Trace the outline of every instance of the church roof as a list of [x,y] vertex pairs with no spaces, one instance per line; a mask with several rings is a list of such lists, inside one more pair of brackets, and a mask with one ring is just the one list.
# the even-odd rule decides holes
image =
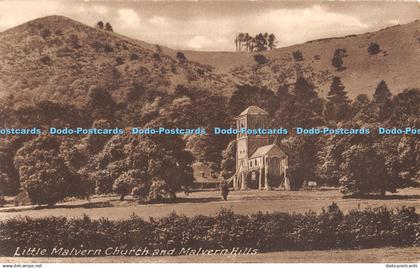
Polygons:
[[280,157],[286,156],[279,146],[275,144],[270,144],[272,145],[263,146],[258,148],[253,154],[250,158],[255,158],[263,156],[270,154],[271,155],[276,155]]
[[257,106],[249,106],[248,108],[243,111],[240,115],[240,116],[245,115],[268,115],[268,113],[264,110]]

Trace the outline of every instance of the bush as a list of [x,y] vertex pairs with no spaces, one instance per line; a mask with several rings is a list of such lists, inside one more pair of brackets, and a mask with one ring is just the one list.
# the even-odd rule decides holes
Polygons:
[[44,28],[46,29],[41,30],[40,35],[45,39],[49,37],[50,35],[51,37],[51,32],[48,28]]
[[342,58],[340,57],[333,57],[332,61],[332,65],[338,70],[338,69],[342,68],[343,64]]
[[181,63],[185,63],[187,60],[183,52],[177,52],[176,56],[177,60]]
[[306,250],[349,249],[396,246],[419,246],[420,229],[419,216],[413,207],[404,207],[394,210],[383,207],[352,210],[345,216],[334,203],[319,214],[312,212],[301,214],[273,213],[258,213],[250,215],[238,215],[227,209],[221,209],[215,216],[201,216],[187,217],[172,213],[165,217],[157,219],[151,218],[149,222],[134,216],[127,220],[113,221],[106,219],[93,220],[86,216],[82,218],[49,217],[43,218],[14,218],[0,222],[0,255],[12,257],[17,247],[23,248],[27,246],[45,248],[50,252],[53,247],[96,249],[101,249],[101,255],[104,255],[104,250],[109,247],[131,248],[166,249],[176,248],[178,253],[181,248],[224,249],[231,250],[235,247],[256,249],[261,252],[284,250]]
[[261,54],[256,54],[258,55],[254,55],[254,57],[255,61],[259,64],[264,64],[268,62],[268,60],[265,56]]
[[52,63],[52,62],[51,58],[47,55],[43,56],[40,58],[40,60],[41,62],[46,65],[51,65]]
[[345,67],[343,67],[343,60],[341,60],[345,57],[347,57],[347,53],[346,49],[342,48],[340,48],[335,50],[333,57],[331,61],[332,65],[338,70],[336,71],[341,71],[345,69]]
[[130,60],[132,61],[140,59],[139,58],[139,56],[135,53],[134,52],[130,54]]
[[371,44],[370,42],[368,49],[367,49],[369,54],[371,55],[375,55],[379,53],[381,51],[380,48],[379,44],[375,43],[377,42],[372,42]]
[[118,56],[116,59],[116,65],[118,66],[124,64],[124,61],[122,57]]
[[103,43],[96,41],[94,41],[91,45],[95,50],[97,52],[103,52],[109,53],[114,51],[113,46],[107,43]]
[[292,55],[295,61],[303,61],[303,55],[301,51],[299,50],[295,51],[294,52],[293,50]]

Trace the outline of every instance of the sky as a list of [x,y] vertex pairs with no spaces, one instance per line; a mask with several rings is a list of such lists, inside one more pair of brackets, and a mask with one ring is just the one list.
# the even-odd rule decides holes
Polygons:
[[63,15],[92,26],[99,20],[110,22],[116,32],[136,39],[177,49],[212,51],[235,51],[234,37],[240,32],[247,32],[254,35],[260,32],[274,33],[278,41],[277,47],[283,47],[316,39],[362,33],[381,29],[392,25],[408,23],[420,18],[420,0],[399,2],[395,1],[345,1],[243,1],[239,0],[231,1],[91,1],[63,0],[59,1],[39,1],[0,1],[0,32],[36,18],[51,15]]

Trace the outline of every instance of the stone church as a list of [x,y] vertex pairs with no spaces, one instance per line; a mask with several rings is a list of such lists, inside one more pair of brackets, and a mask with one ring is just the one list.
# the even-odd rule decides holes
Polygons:
[[[232,178],[234,190],[256,189],[267,190],[278,188],[282,188],[286,190],[290,190],[290,183],[286,173],[288,165],[288,156],[275,144],[270,144],[269,135],[251,135],[238,133],[236,139],[237,148],[236,157],[236,170],[235,174]],[[250,106],[235,118],[237,129],[249,129],[268,128],[268,113],[262,109],[256,106]]]

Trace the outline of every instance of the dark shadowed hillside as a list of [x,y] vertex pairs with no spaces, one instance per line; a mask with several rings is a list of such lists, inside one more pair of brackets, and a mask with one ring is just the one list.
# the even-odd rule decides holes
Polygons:
[[[178,85],[194,88],[200,88],[227,95],[231,93],[237,84],[247,83],[267,86],[273,90],[277,89],[279,85],[293,83],[297,73],[301,73],[315,84],[320,95],[325,95],[333,76],[340,76],[351,98],[361,93],[371,94],[380,80],[385,80],[394,93],[399,92],[406,88],[419,87],[420,81],[420,21],[404,25],[391,27],[377,32],[348,37],[319,40],[284,48],[277,49],[263,53],[268,62],[258,64],[254,59],[255,53],[211,52],[184,51],[187,60],[183,61],[176,58],[177,51],[138,41],[113,33],[93,28],[61,16],[51,16],[32,21],[0,33],[0,95],[4,96],[10,93],[21,96],[20,100],[31,102],[42,99],[50,99],[76,103],[84,101],[86,94],[91,86],[97,85],[110,91],[117,100],[126,94],[127,90],[134,87],[170,92]],[[331,62],[336,49],[344,49],[341,67],[337,69]],[[379,53],[373,55],[369,54],[367,48],[373,41],[381,47]],[[304,59],[296,61],[291,53],[300,50]]]

